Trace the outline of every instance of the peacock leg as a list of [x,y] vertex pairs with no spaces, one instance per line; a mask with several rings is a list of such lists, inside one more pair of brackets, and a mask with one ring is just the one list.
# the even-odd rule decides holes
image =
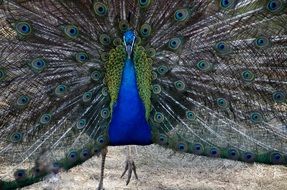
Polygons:
[[125,164],[125,169],[122,175],[121,174],[121,178],[125,175],[128,170],[128,178],[126,182],[126,185],[128,185],[132,176],[132,173],[134,173],[136,179],[138,180],[138,177],[136,171],[136,167],[132,157],[131,148],[131,146],[128,146],[127,156]]
[[107,147],[106,147],[102,149],[101,152],[102,159],[101,166],[101,171],[99,184],[97,189],[100,190],[104,190],[103,185],[104,174],[105,164],[106,156],[108,151]]

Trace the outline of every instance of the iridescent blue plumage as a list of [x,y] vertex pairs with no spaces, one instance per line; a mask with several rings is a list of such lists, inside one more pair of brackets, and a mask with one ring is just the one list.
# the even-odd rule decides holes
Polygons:
[[143,145],[147,145],[152,143],[151,138],[151,129],[148,124],[145,117],[145,108],[143,103],[140,97],[138,90],[136,78],[136,74],[133,61],[130,57],[133,50],[133,46],[135,41],[136,36],[132,30],[128,30],[128,31],[124,33],[124,42],[128,56],[124,64],[124,71],[123,69],[122,79],[117,102],[114,104],[111,122],[109,128],[109,141],[111,145],[123,145],[132,144]]
[[151,138],[151,130],[145,118],[145,109],[142,101],[140,98],[137,87],[135,70],[133,62],[131,59],[126,60],[122,77],[122,81],[117,102],[115,103],[112,115],[112,119],[109,128],[109,140],[111,145],[123,145],[132,144],[143,145],[147,145],[152,143]]

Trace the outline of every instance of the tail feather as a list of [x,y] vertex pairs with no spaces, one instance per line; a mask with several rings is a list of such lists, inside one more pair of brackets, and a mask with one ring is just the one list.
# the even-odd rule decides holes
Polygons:
[[[110,112],[106,109],[109,105],[109,98],[104,82],[104,62],[102,58],[104,53],[110,50],[106,43],[112,44],[110,37],[106,35],[110,26],[107,23],[107,19],[94,15],[92,3],[73,2],[39,1],[4,1],[0,10],[5,12],[5,18],[9,25],[4,25],[11,31],[3,40],[1,37],[1,72],[5,74],[1,79],[1,93],[0,121],[0,137],[4,140],[0,142],[0,156],[5,158],[4,163],[14,163],[7,175],[0,178],[6,180],[14,177],[16,181],[2,183],[3,189],[12,189],[33,183],[41,179],[45,175],[56,169],[52,166],[56,163],[62,168],[68,169],[84,161],[99,152],[106,142],[106,128]],[[39,164],[32,161],[40,158],[44,152],[46,159]],[[41,167],[39,176],[34,173],[35,167]],[[15,171],[20,173],[12,176]]]
[[[287,18],[283,11],[286,5],[286,1],[280,1],[282,7],[275,11],[269,11],[270,1],[262,2],[257,1],[243,2],[229,1],[234,4],[226,9],[222,7],[222,1],[216,1],[220,4],[205,3],[206,7],[203,14],[199,11],[190,18],[193,22],[177,32],[183,37],[172,36],[167,44],[174,41],[179,44],[173,49],[168,46],[163,46],[157,50],[154,67],[158,77],[154,80],[153,97],[152,102],[156,111],[151,118],[159,129],[156,138],[156,142],[180,151],[195,153],[213,157],[221,156],[222,157],[250,162],[278,163],[285,164],[286,142],[286,133],[281,129],[286,123],[286,61],[286,48],[283,44],[286,40],[286,28],[284,24]],[[162,114],[163,119],[157,120],[158,113]],[[193,148],[198,145],[199,151]],[[228,154],[232,151],[236,156]]]
[[[6,176],[1,178],[0,189],[11,189],[34,183],[50,172],[57,172],[60,167],[68,169],[84,161],[99,152],[102,147],[108,145],[108,127],[111,116],[111,102],[115,103],[121,76],[123,52],[122,33],[132,27],[137,33],[136,48],[138,52],[136,71],[150,72],[144,75],[137,74],[138,85],[141,97],[149,97],[152,90],[151,101],[144,99],[147,110],[152,109],[148,119],[153,135],[153,142],[181,152],[185,152],[213,157],[219,157],[248,162],[259,162],[271,164],[287,164],[286,156],[287,90],[287,56],[286,52],[287,33],[286,0],[200,1],[185,0],[181,1],[124,1],[110,0],[90,1],[86,0],[72,1],[59,1],[51,0],[39,1],[0,1],[0,25],[5,26],[0,31],[0,91],[0,139],[0,159],[4,159],[6,165],[13,163]],[[144,67],[137,62],[139,60],[145,60]],[[151,71],[153,75],[152,86],[150,84]],[[15,181],[5,182],[13,177]]]

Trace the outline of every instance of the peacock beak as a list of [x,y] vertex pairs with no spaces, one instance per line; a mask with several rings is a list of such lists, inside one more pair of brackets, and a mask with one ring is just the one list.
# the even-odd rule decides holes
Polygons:
[[131,56],[133,49],[133,45],[126,45],[126,51],[128,55],[129,60],[131,57]]

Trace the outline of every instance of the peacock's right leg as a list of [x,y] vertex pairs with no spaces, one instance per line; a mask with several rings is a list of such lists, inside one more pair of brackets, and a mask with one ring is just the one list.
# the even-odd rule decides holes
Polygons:
[[121,178],[125,175],[128,170],[128,178],[126,182],[126,185],[128,185],[132,176],[132,173],[134,173],[136,179],[138,180],[138,176],[137,176],[135,163],[134,163],[131,150],[131,146],[128,146],[127,156],[125,164],[125,169],[122,175],[121,174]]
[[102,160],[101,165],[101,171],[99,184],[97,189],[100,190],[104,190],[103,185],[104,174],[105,164],[106,156],[108,151],[107,146],[105,149],[104,147],[101,151]]

